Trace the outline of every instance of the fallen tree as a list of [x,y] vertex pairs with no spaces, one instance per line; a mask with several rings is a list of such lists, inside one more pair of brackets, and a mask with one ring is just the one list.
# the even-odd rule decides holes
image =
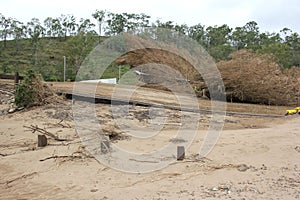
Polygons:
[[300,85],[300,69],[295,67],[290,69],[281,70],[279,65],[275,62],[273,60],[271,56],[263,55],[258,55],[244,50],[242,50],[231,54],[231,60],[227,61],[223,61],[216,63],[223,79],[224,84],[226,88],[227,99],[230,101],[234,101],[250,103],[254,103],[274,105],[283,105],[296,106],[299,104],[300,90],[299,83]]
[[[231,60],[218,62],[217,66],[221,74],[225,87],[226,96],[228,101],[250,103],[273,105],[279,105],[298,106],[300,102],[300,69],[296,67],[289,69],[282,70],[270,55],[260,55],[244,50],[240,50],[230,55]],[[165,85],[164,81],[169,81],[168,85],[173,85],[172,90],[177,87],[179,91],[184,91],[184,83],[180,83],[172,77],[178,76],[175,74],[169,74],[172,70],[162,71],[164,69],[150,65],[144,65],[144,63],[155,63],[167,65],[179,72],[191,82],[187,83],[192,85],[195,91],[198,96],[209,96],[209,92],[201,74],[197,73],[191,64],[174,54],[155,49],[145,50],[137,50],[129,52],[116,60],[117,65],[127,64],[137,69],[141,68],[143,72],[150,74],[153,79],[151,84],[143,85],[146,87],[153,87],[165,90],[169,89],[158,85]],[[161,74],[167,74],[167,76],[174,79],[173,81],[165,80],[155,80],[162,77]],[[213,84],[213,88],[218,88],[219,86]]]

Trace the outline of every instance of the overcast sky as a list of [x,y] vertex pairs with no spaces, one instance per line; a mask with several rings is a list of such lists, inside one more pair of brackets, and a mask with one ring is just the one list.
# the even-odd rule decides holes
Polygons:
[[34,17],[38,18],[42,21],[47,17],[57,17],[63,14],[73,14],[77,19],[82,18],[92,18],[91,15],[96,9],[101,10],[105,10],[116,13],[120,13],[124,12],[131,13],[144,13],[151,16],[154,21],[157,19],[164,21],[170,20],[180,24],[186,23],[190,26],[200,23],[203,25],[210,26],[227,24],[232,28],[245,25],[248,21],[256,21],[262,32],[277,32],[285,27],[289,28],[296,32],[300,33],[300,0],[179,0],[153,0],[149,1],[141,0],[86,0],[82,1],[68,0],[53,0],[49,1],[35,0],[0,0],[0,13],[7,17],[13,17],[23,22],[27,22]]

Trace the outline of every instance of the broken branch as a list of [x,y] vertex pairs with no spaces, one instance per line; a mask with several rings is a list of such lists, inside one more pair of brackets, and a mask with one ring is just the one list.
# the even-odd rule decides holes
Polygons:
[[57,137],[59,136],[57,136],[52,133],[41,128],[36,125],[37,126],[31,125],[29,126],[24,126],[24,127],[29,129],[33,132],[32,133],[38,132],[42,134],[46,135],[57,141],[72,141],[69,139],[62,139]]
[[42,162],[43,161],[45,161],[50,159],[65,158],[82,158],[82,156],[76,156],[72,155],[68,156],[62,156],[54,155],[56,156],[52,156],[42,159],[38,160]]

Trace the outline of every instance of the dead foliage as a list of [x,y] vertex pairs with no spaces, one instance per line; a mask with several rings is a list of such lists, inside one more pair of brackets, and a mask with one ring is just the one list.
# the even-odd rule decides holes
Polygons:
[[217,63],[218,68],[222,76],[224,84],[226,88],[227,98],[234,101],[263,104],[276,105],[285,105],[296,106],[299,102],[300,90],[299,86],[300,82],[300,70],[296,68],[281,70],[279,65],[273,61],[270,56],[262,55],[258,55],[244,50],[242,50],[231,54],[231,60]]
[[52,103],[58,103],[62,101],[62,98],[56,95],[56,93],[43,81],[41,76],[34,73],[35,72],[29,71],[26,76],[23,82],[22,82],[18,85],[17,85],[15,93],[15,102],[18,107],[27,107],[38,106],[47,104]]
[[[221,74],[224,83],[228,101],[250,103],[254,103],[272,105],[281,105],[294,106],[299,104],[300,88],[299,89],[300,77],[300,72],[299,68],[295,68],[283,70],[280,67],[271,56],[252,53],[246,50],[241,50],[231,54],[231,60],[218,62],[217,66]],[[129,65],[149,75],[143,77],[143,79],[152,79],[145,82],[145,87],[153,87],[152,84],[157,89],[161,89],[165,90],[171,88],[172,91],[186,91],[187,84],[191,84],[194,88],[198,88],[198,93],[205,91],[206,95],[209,96],[209,92],[204,82],[202,75],[195,70],[191,63],[184,59],[176,49],[172,52],[166,51],[161,49],[157,49],[154,44],[153,48],[137,48],[127,53],[116,60],[114,64],[121,65]],[[143,47],[149,41],[137,41],[137,39],[128,37],[130,44],[135,44]],[[174,70],[164,71],[162,65],[168,66]],[[205,74],[206,78],[211,75],[208,70]],[[201,67],[206,66],[207,63],[201,63]],[[190,81],[190,83],[184,83],[182,80]],[[164,87],[159,87],[155,85],[161,85]],[[145,46],[151,46],[150,44]]]

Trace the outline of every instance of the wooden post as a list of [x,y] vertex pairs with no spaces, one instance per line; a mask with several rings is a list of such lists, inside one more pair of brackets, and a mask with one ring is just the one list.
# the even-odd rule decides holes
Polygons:
[[19,73],[17,72],[15,72],[15,75],[14,80],[15,86],[18,85],[20,77],[19,78]]
[[183,160],[185,157],[185,150],[184,146],[177,146],[177,160]]
[[44,135],[38,135],[38,147],[43,147],[47,146],[47,137]]
[[109,152],[110,146],[110,144],[108,140],[105,140],[101,142],[101,153],[105,154]]

